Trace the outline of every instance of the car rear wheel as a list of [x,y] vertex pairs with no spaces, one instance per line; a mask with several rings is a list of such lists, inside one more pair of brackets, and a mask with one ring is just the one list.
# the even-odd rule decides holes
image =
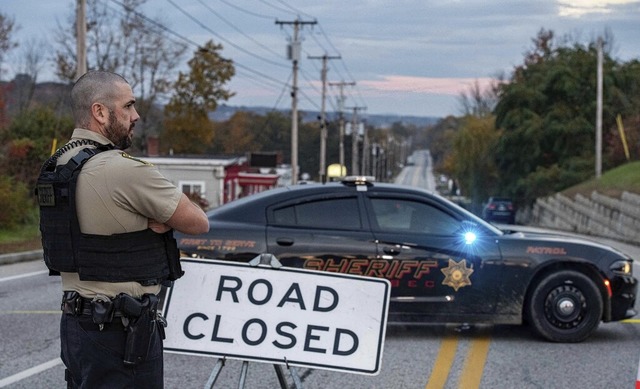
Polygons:
[[548,275],[538,283],[530,297],[528,304],[528,315],[529,323],[538,334],[548,340],[558,342],[580,342],[587,338],[598,326],[602,317],[603,309],[602,297],[597,287],[591,279],[585,275],[576,271],[566,270]]

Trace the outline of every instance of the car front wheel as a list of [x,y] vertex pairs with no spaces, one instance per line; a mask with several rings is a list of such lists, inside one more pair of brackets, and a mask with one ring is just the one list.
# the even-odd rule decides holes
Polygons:
[[528,303],[528,316],[530,324],[537,333],[548,340],[558,342],[579,342],[585,340],[598,326],[602,317],[603,309],[602,297],[597,287],[591,279],[585,275],[576,271],[565,270],[556,273],[550,274],[535,286]]

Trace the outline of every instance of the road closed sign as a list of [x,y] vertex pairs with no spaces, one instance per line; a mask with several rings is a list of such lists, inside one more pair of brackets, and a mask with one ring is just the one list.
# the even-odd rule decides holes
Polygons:
[[199,260],[184,258],[180,261],[186,274],[168,290],[163,311],[168,323],[164,348],[166,352],[292,365],[374,375],[380,371],[385,336],[390,290],[390,282],[385,279],[284,267],[276,269],[266,265],[252,266],[248,264],[216,260]]

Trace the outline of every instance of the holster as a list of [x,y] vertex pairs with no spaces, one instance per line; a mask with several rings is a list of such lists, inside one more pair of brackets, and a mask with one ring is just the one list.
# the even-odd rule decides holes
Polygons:
[[155,333],[158,329],[159,322],[157,309],[158,303],[158,296],[151,294],[145,294],[139,301],[125,294],[119,295],[120,309],[128,321],[126,328],[127,335],[124,354],[124,364],[133,365],[145,361],[148,355],[149,349]]

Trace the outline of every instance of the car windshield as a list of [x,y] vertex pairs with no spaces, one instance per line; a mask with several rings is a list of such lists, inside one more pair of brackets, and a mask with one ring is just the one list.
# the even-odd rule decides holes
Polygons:
[[487,222],[459,205],[449,200],[445,200],[448,201],[451,207],[458,210],[466,215],[470,221],[478,225],[483,227],[497,235],[502,235],[505,233],[500,229],[492,224]]

